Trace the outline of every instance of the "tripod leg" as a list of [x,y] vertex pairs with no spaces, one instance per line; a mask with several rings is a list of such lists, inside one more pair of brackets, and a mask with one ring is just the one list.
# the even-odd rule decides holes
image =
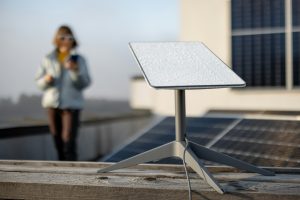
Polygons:
[[207,148],[203,146],[190,143],[190,147],[199,158],[215,162],[231,166],[241,169],[257,173],[267,176],[273,176],[276,175],[272,172],[255,166],[248,163],[229,156],[215,151]]
[[219,193],[222,194],[224,193],[223,189],[221,187],[211,174],[207,169],[201,162],[193,152],[192,150],[188,148],[186,151],[185,156],[186,163],[203,179],[214,189]]
[[166,144],[150,150],[132,157],[124,160],[105,168],[99,170],[96,172],[101,173],[108,172],[114,170],[125,168],[139,164],[151,161],[159,160],[165,158],[173,156],[174,142],[172,142]]

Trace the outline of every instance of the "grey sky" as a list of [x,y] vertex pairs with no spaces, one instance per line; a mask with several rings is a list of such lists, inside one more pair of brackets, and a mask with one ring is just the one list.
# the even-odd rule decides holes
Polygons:
[[0,0],[0,60],[1,64],[0,81],[0,97],[13,97],[15,100],[21,93],[34,94],[39,93],[34,83],[34,76],[43,56],[53,49],[52,40],[57,27],[62,24],[67,24],[72,27],[80,43],[79,50],[88,60],[93,81],[93,85],[86,91],[86,96],[91,97],[99,97],[119,99],[124,99],[128,98],[129,92],[129,80],[132,75],[140,74],[138,67],[132,57],[127,45],[128,41],[170,41],[178,39],[179,31],[179,0],[94,0],[66,0],[62,1],[54,0],[49,1],[33,0],[22,1],[12,0]]

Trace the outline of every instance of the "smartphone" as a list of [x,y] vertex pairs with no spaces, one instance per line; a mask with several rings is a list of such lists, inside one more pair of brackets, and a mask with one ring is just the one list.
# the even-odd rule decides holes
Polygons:
[[73,62],[77,62],[79,56],[77,55],[71,55],[69,59],[69,60]]

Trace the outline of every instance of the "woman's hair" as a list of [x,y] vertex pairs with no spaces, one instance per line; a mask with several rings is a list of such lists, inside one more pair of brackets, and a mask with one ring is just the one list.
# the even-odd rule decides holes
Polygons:
[[64,35],[71,35],[73,37],[73,41],[72,48],[74,48],[78,46],[78,44],[70,27],[66,25],[63,25],[59,27],[56,33],[54,38],[53,43],[56,47],[58,47],[60,40],[59,36]]

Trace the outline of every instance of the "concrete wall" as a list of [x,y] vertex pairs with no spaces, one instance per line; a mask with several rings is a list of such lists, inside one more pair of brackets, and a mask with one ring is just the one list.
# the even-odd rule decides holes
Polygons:
[[[98,125],[91,125],[81,126],[79,135],[77,139],[78,160],[85,161],[94,159],[101,155],[105,155],[113,151],[121,145],[129,138],[137,133],[151,122],[151,117],[146,117],[144,118],[132,119]],[[0,159],[29,160],[57,160],[57,156],[51,134],[49,132],[48,134],[44,134],[20,137],[16,137],[3,139],[0,140]]]
[[[231,39],[230,0],[181,0],[181,36],[180,40],[185,41],[202,41],[226,63],[231,66]],[[245,88],[243,89],[226,89],[204,90],[192,90],[187,92],[187,115],[199,115],[212,108],[229,109],[252,109],[275,110],[300,110],[300,93],[299,89],[287,90],[284,88],[280,89],[276,88],[252,89]],[[140,81],[133,81],[131,85],[131,105],[135,108],[149,108],[159,114],[174,114],[174,96],[173,91],[161,90],[154,90],[149,88],[145,82]]]

